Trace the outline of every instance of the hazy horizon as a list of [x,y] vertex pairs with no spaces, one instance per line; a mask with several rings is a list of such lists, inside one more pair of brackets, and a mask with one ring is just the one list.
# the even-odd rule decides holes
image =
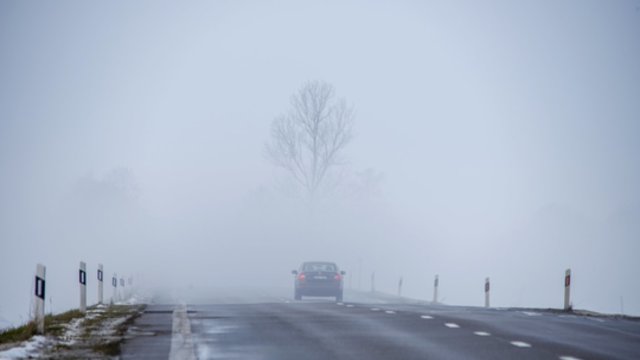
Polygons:
[[[160,2],[5,1],[0,4],[0,284],[0,328],[27,321],[35,264],[47,265],[47,310],[62,311],[77,305],[76,273],[79,260],[89,263],[89,301],[95,301],[93,277],[98,263],[104,263],[106,274],[136,275],[150,285],[171,288],[212,286],[285,287],[291,284],[290,270],[306,260],[333,260],[368,291],[370,274],[375,271],[378,290],[394,293],[400,276],[405,280],[403,295],[431,300],[433,276],[440,274],[440,297],[447,304],[482,305],[484,277],[492,277],[492,306],[561,307],[564,269],[571,268],[574,274],[573,300],[575,308],[639,315],[640,233],[640,9],[640,1],[493,2],[404,0],[395,2],[204,1]],[[345,149],[339,186],[312,206],[296,195],[290,178],[264,155],[273,119],[289,110],[291,95],[310,80],[326,81],[355,109],[354,138]]]

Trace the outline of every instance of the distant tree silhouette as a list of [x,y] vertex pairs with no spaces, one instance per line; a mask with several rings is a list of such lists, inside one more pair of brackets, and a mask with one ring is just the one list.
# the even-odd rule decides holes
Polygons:
[[285,169],[304,190],[309,199],[313,199],[319,190],[328,185],[327,177],[332,170],[343,162],[342,152],[352,138],[354,111],[343,98],[336,98],[333,86],[327,83],[319,81],[310,81],[303,85],[291,98],[291,106],[287,113],[274,119],[271,130],[271,140],[266,147],[268,157],[276,165]]

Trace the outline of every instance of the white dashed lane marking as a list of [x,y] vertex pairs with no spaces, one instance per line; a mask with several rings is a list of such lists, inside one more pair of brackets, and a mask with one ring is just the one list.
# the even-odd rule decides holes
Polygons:
[[475,331],[474,334],[478,336],[490,336],[491,334],[487,332],[481,331]]
[[371,308],[371,311],[380,311],[380,309],[378,308]]
[[460,326],[454,323],[445,323],[444,325],[449,328],[459,328]]
[[433,319],[433,317],[429,315],[421,315],[421,318],[424,319]]
[[347,304],[346,307],[350,307],[351,308],[355,306],[351,304]]
[[337,302],[336,305],[340,306],[345,305],[343,303],[339,302]]
[[571,356],[560,356],[559,359],[562,360],[580,360],[582,359]]
[[395,311],[390,310],[386,310],[385,313],[390,314],[395,314]]
[[514,346],[522,348],[530,348],[531,346],[531,345],[525,342],[519,341],[511,341],[511,344]]

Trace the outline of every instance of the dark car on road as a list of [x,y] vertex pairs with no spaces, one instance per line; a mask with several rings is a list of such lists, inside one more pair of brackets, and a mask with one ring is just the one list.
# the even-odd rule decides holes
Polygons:
[[335,263],[315,261],[313,262],[306,262],[302,263],[298,270],[293,270],[291,274],[295,275],[294,288],[294,299],[301,300],[303,296],[326,296],[335,297],[336,301],[342,301],[343,295],[343,281],[344,271],[340,271]]

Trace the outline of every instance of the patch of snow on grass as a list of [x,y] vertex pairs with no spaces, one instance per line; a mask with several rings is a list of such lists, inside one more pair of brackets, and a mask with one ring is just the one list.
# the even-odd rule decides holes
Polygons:
[[20,346],[12,348],[8,350],[0,352],[0,359],[15,359],[28,358],[36,351],[43,346],[46,341],[46,337],[42,336],[33,336],[29,341],[25,342]]
[[63,336],[61,338],[61,343],[69,346],[74,344],[77,338],[79,338],[82,330],[81,325],[85,318],[75,318],[70,323],[66,325],[66,329]]

